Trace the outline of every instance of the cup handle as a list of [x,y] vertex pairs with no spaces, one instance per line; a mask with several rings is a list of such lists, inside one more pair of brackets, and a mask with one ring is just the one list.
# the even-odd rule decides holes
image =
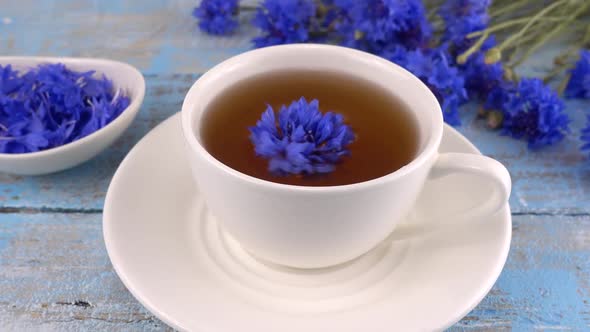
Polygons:
[[434,179],[454,173],[464,173],[473,174],[488,179],[494,186],[494,191],[490,198],[484,203],[475,207],[452,216],[444,216],[463,219],[467,219],[475,217],[480,217],[493,214],[503,207],[509,198],[511,190],[511,179],[508,170],[499,162],[491,158],[482,155],[465,153],[440,153],[431,171],[429,178]]
[[[505,205],[509,198],[511,189],[511,179],[508,170],[499,162],[491,158],[482,155],[465,153],[441,153],[433,166],[429,175],[429,179],[434,179],[455,173],[466,173],[473,174],[487,179],[494,184],[494,191],[489,199],[484,203],[468,210],[443,216],[445,219],[460,220],[458,221],[490,215],[500,210]],[[404,240],[418,236],[423,236],[433,232],[443,231],[441,230],[453,231],[453,227],[447,224],[443,226],[436,224],[429,223],[423,224],[423,220],[408,217],[407,222],[400,225],[394,230],[383,243],[387,243],[399,240]]]

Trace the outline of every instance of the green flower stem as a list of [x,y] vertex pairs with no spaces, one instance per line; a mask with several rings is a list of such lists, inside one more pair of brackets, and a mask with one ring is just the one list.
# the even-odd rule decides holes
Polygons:
[[[498,31],[511,27],[515,25],[523,24],[528,22],[534,17],[524,17],[522,18],[514,19],[503,22],[496,25],[491,26],[485,30],[473,32],[467,35],[466,38],[474,38],[482,35],[485,31],[489,34]],[[565,16],[547,16],[549,17],[544,17],[538,20],[538,22],[561,22],[569,17]]]
[[427,19],[429,22],[433,22],[437,20],[438,16],[438,11],[436,10],[431,11],[433,12],[428,12],[427,15]]
[[[568,70],[573,67],[575,61],[573,57],[579,50],[580,48],[584,48],[587,43],[590,42],[590,25],[588,25],[585,31],[583,36],[579,42],[576,42],[565,51],[555,58],[555,65],[551,71],[542,79],[546,83],[552,80],[557,76],[563,72]],[[560,86],[565,83],[561,82]],[[569,80],[569,76],[565,77]]]
[[512,69],[507,67],[504,67],[504,71],[503,76],[505,80],[510,81],[516,82],[519,81],[519,77],[516,72]]
[[564,65],[568,63],[570,58],[576,53],[577,53],[582,46],[585,42],[581,42],[579,43],[575,43],[571,46],[564,52],[563,52],[553,60],[558,65]]
[[543,77],[543,82],[546,83],[550,82],[552,80],[557,76],[562,73],[563,73],[563,71],[570,67],[570,64],[568,63],[566,64],[556,65],[547,75]]
[[432,11],[436,12],[445,1],[443,0],[425,0],[427,1],[423,1],[424,5],[429,12],[433,12]]
[[314,38],[325,37],[329,35],[330,31],[330,30],[325,29],[322,29],[318,30],[314,30],[309,32],[310,37]]
[[471,55],[479,50],[487,38],[488,38],[489,34],[486,30],[481,36],[468,50],[461,54],[457,57],[457,61],[459,64],[463,64],[467,62],[468,59]]
[[[474,38],[479,36],[479,39],[466,51],[462,54],[458,56],[457,61],[460,63],[465,63],[472,54],[478,51],[488,37],[492,33],[515,25],[522,24],[533,25],[529,22],[561,22],[569,17],[565,16],[555,16],[539,17],[536,15],[533,16],[509,20],[490,27],[484,30],[471,33],[466,36],[468,38]],[[530,41],[530,34],[522,36],[522,34],[513,40],[513,42],[518,41],[520,46],[526,41]],[[509,47],[507,46],[502,50],[499,45],[496,49],[501,53]],[[561,0],[565,2],[569,0]]]
[[505,59],[507,63],[511,61],[514,57],[516,55],[532,41],[537,40],[542,33],[543,33],[543,29],[535,29],[537,30],[533,32],[526,35],[519,39],[517,44],[507,49],[502,53],[509,54],[509,55],[505,57]]
[[526,33],[529,29],[535,23],[546,14],[558,7],[570,1],[571,0],[560,0],[555,2],[541,10],[530,19],[527,24],[526,24],[516,33],[512,35],[501,43],[497,48],[501,51],[505,49],[513,43],[515,42]]
[[[489,12],[489,17],[492,19],[496,18],[502,15],[507,13],[511,13],[520,8],[527,5],[530,5],[530,0],[519,0],[517,1],[512,1],[511,0],[509,4],[500,4],[500,6],[496,6],[499,4],[498,1],[494,1],[492,5],[492,7]],[[500,7],[496,10],[493,10],[496,8],[493,8],[493,7]]]
[[560,83],[557,89],[557,93],[561,96],[562,96],[566,88],[568,83],[571,76],[571,74],[567,73],[563,80]]
[[584,4],[579,6],[569,17],[569,18],[556,26],[552,30],[548,32],[543,34],[541,38],[534,43],[518,60],[514,62],[512,66],[515,66],[520,64],[524,61],[535,51],[540,47],[544,45],[547,41],[559,34],[564,28],[569,26],[571,22],[575,20],[576,18],[590,7],[590,2],[585,2]]
[[579,48],[586,48],[586,43],[587,45],[590,41],[590,24],[587,23],[586,29],[583,37],[580,43],[578,43]]
[[252,5],[245,5],[241,4],[239,7],[239,10],[242,11],[256,11],[259,7],[260,6]]
[[427,15],[427,20],[430,22],[435,19],[438,14],[439,9],[440,7],[439,5],[435,5],[430,9],[428,10]]

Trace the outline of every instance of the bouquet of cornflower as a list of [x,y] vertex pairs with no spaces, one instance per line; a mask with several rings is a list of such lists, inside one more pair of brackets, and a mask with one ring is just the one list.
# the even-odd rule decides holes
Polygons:
[[[293,43],[333,43],[366,51],[390,60],[404,67],[418,77],[430,88],[441,104],[445,121],[454,126],[460,125],[459,107],[470,100],[480,103],[478,115],[486,120],[489,127],[516,139],[526,140],[529,148],[536,149],[556,143],[571,133],[570,120],[561,97],[590,99],[590,0],[557,0],[553,1],[509,0],[419,0],[265,0],[255,7],[241,6],[237,0],[203,0],[192,14],[199,19],[200,29],[210,34],[227,35],[239,28],[237,17],[240,11],[255,10],[252,24],[260,30],[260,35],[253,39],[254,47]],[[559,40],[564,52],[555,57],[553,70],[548,71],[545,77],[518,77],[518,67],[530,56],[553,40]],[[590,113],[588,113],[586,127],[579,132],[583,151],[590,151]]]

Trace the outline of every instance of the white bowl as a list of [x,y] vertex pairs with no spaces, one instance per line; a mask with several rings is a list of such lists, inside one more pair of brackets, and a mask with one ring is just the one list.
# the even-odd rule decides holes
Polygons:
[[85,58],[45,57],[11,56],[7,57],[0,57],[0,65],[12,65],[14,69],[26,70],[43,63],[63,63],[70,69],[76,71],[86,71],[93,70],[100,75],[104,75],[113,82],[114,87],[123,89],[130,99],[130,104],[118,117],[104,127],[85,137],[70,143],[57,147],[37,152],[17,154],[0,153],[0,172],[22,175],[40,175],[64,170],[80,164],[92,158],[109,146],[129,127],[139,110],[145,94],[145,81],[141,73],[131,65],[121,62],[103,59]]

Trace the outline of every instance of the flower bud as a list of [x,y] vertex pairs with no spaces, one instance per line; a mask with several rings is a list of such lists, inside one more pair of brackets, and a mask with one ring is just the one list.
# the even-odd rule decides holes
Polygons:
[[503,120],[503,113],[499,111],[493,110],[489,111],[488,112],[486,118],[487,126],[492,129],[498,129],[501,127]]
[[485,64],[492,64],[497,62],[501,60],[502,56],[501,50],[498,48],[494,47],[486,52],[484,59]]

